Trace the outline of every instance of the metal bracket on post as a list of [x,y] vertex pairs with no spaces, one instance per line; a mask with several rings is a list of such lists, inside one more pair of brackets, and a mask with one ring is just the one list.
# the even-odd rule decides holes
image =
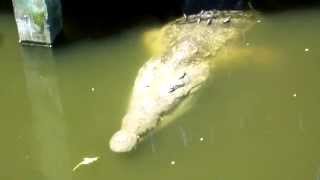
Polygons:
[[62,29],[62,10],[60,0],[12,0],[13,2],[15,17],[17,25],[19,36],[19,42],[23,44],[29,45],[33,45],[51,47],[54,40],[61,31]]

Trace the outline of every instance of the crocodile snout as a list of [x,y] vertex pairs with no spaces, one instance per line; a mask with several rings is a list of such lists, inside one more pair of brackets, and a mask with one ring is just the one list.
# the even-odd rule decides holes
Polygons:
[[125,130],[120,130],[114,134],[111,139],[109,143],[110,148],[113,152],[122,153],[131,151],[136,145],[138,141],[138,137],[136,134],[129,132]]

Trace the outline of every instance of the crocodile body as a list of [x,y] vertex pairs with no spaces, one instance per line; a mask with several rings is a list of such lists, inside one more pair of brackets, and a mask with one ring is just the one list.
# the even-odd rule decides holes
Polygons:
[[170,23],[163,27],[164,36],[162,36],[165,48],[163,52],[158,56],[153,57],[141,67],[136,78],[127,113],[122,120],[122,125],[120,130],[114,134],[110,141],[110,147],[113,152],[129,152],[140,142],[147,133],[157,127],[161,122],[162,117],[169,113],[178,106],[185,98],[189,96],[202,86],[209,76],[211,67],[214,62],[214,58],[221,48],[225,46],[227,42],[238,37],[245,31],[254,24],[255,19],[251,12],[237,11],[215,11],[202,11],[197,14],[182,17]]

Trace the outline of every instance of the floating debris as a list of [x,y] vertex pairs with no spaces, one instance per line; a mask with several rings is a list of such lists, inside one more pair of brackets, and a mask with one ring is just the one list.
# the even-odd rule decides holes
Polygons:
[[201,136],[200,141],[203,142],[204,140],[203,136],[202,138]]
[[295,92],[292,96],[295,98],[296,98],[297,94]]
[[257,23],[261,23],[262,22],[259,18],[257,21]]
[[91,88],[91,92],[94,92],[95,90],[95,88]]
[[170,163],[171,165],[175,165],[175,161],[171,161]]
[[83,165],[88,165],[98,160],[100,158],[98,157],[84,157],[82,161],[75,166],[72,170],[73,171],[74,171],[78,168]]
[[244,45],[249,46],[251,44],[248,42]]
[[305,50],[303,51],[308,52],[309,50],[309,48],[305,48]]

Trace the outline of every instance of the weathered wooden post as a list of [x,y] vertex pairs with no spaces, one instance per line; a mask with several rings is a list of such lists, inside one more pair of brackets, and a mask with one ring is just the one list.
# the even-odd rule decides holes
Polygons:
[[19,35],[19,42],[23,44],[36,45],[46,46],[51,47],[54,40],[59,33],[62,29],[62,11],[61,7],[60,0],[13,0],[14,11]]

